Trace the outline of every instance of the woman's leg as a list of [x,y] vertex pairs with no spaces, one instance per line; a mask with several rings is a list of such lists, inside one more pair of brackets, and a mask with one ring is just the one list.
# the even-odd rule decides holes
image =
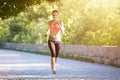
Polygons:
[[54,42],[49,40],[48,43],[49,48],[51,53],[51,65],[54,75],[55,73],[55,66],[56,60],[55,47],[55,43]]
[[55,42],[55,50],[56,56],[55,57],[55,61],[57,61],[57,58],[59,54],[60,48],[60,42],[56,41],[58,42]]
[[48,46],[50,50],[51,54],[51,57],[55,57],[55,46],[54,42],[49,40],[48,42]]

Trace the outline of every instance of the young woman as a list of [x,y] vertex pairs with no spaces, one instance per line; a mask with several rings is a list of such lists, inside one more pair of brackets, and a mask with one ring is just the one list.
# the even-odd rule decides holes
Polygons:
[[56,74],[55,63],[56,65],[57,58],[59,54],[60,47],[61,37],[60,35],[61,31],[64,32],[64,27],[62,22],[60,20],[59,22],[58,15],[59,17],[59,12],[57,10],[53,10],[52,13],[53,20],[50,20],[48,24],[48,28],[46,33],[45,36],[48,36],[49,33],[48,45],[51,53],[51,67],[53,74]]

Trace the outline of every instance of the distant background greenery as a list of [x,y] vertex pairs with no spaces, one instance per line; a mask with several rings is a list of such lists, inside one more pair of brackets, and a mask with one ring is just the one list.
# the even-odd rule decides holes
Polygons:
[[47,42],[47,38],[43,37],[46,31],[48,21],[51,19],[51,11],[55,9],[59,10],[59,16],[60,20],[64,22],[65,29],[65,33],[61,35],[63,40],[62,40],[64,44],[71,44],[90,45],[105,45],[116,46],[120,46],[120,1],[118,0],[26,0],[20,1],[22,0],[16,0],[14,3],[14,0],[0,0],[0,18],[0,42],[5,42],[24,43],[45,43]]

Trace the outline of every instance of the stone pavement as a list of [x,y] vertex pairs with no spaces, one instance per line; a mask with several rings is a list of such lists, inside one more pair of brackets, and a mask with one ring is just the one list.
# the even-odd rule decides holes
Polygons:
[[59,58],[56,66],[57,72],[57,74],[56,75],[52,74],[50,64],[50,56],[47,56],[30,53],[26,52],[22,52],[11,50],[0,49],[0,80],[120,80],[120,68],[118,68],[110,66],[102,65],[93,63],[89,63],[80,61],[71,60],[67,59]]

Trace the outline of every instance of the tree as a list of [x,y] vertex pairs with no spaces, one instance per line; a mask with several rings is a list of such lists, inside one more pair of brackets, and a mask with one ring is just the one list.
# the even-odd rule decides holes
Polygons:
[[15,16],[20,12],[24,10],[29,6],[39,4],[41,4],[41,2],[48,1],[49,2],[53,2],[58,1],[60,0],[0,0],[0,17],[3,19],[7,18],[11,16]]

